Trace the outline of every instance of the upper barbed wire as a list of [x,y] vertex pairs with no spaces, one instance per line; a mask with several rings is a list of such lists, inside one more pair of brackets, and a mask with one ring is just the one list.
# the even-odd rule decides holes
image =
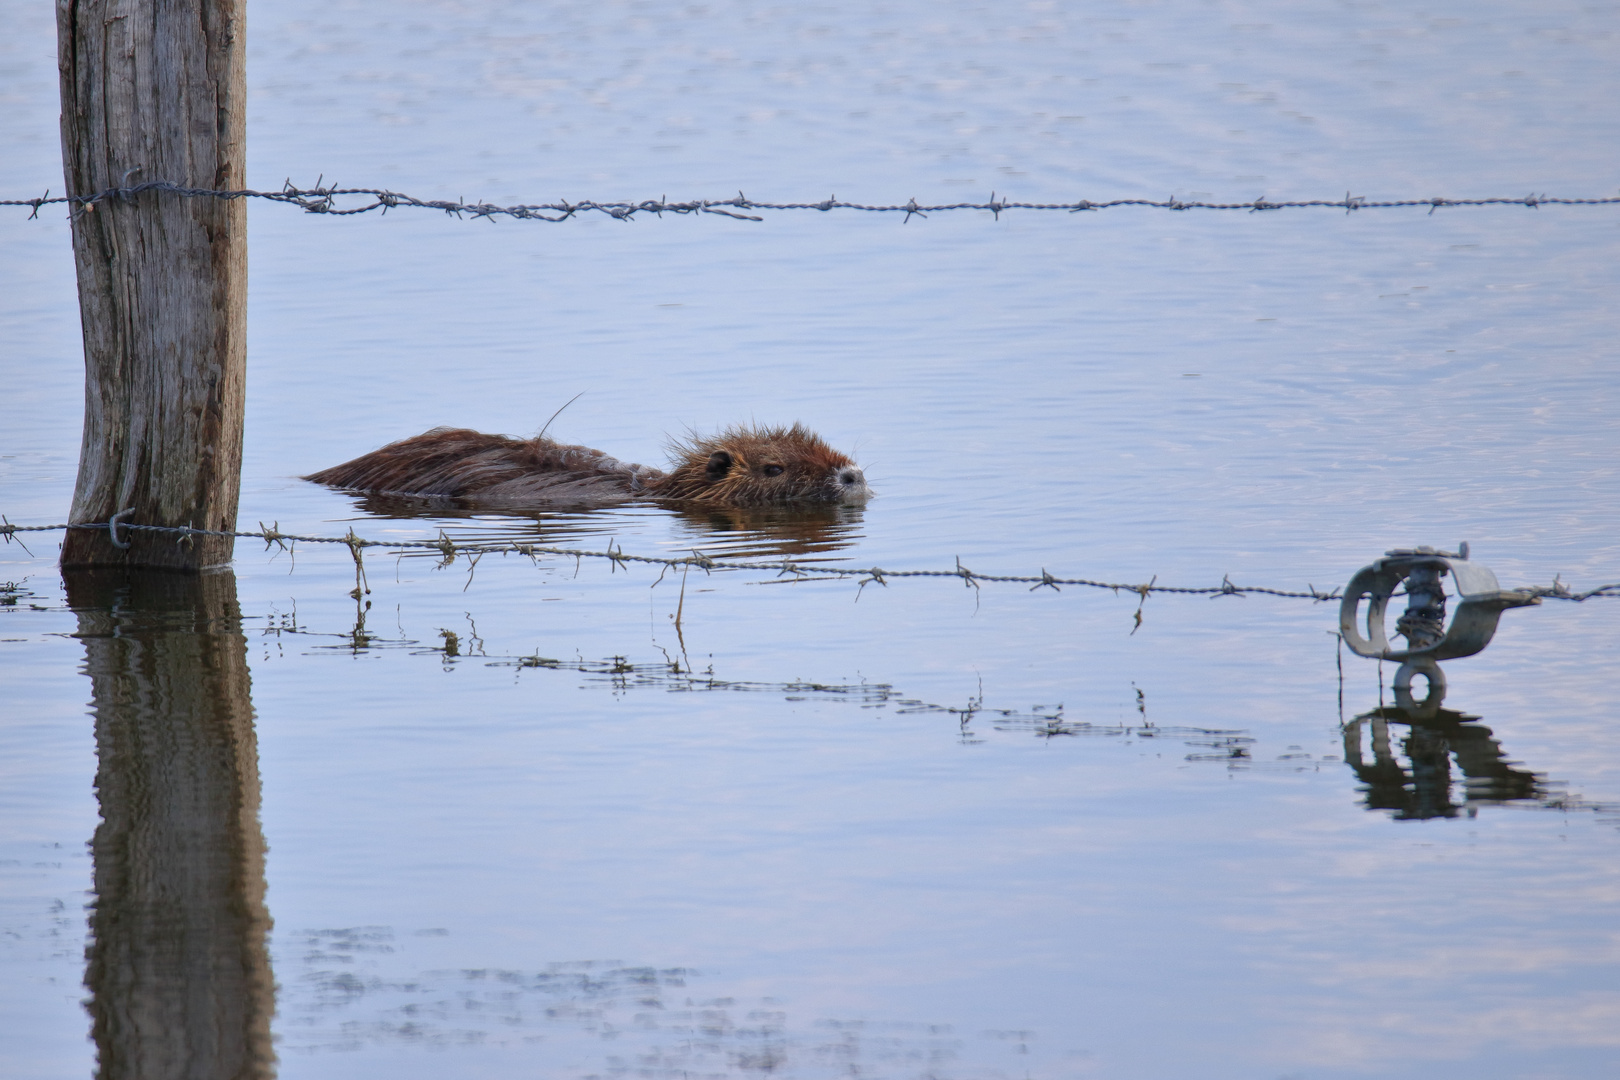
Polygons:
[[[0,537],[9,542],[18,533],[82,529],[107,530],[114,544],[126,549],[130,542],[118,539],[118,532],[143,531],[172,534],[181,543],[196,535],[262,539],[268,548],[294,542],[345,545],[359,564],[364,548],[437,551],[448,565],[464,554],[471,559],[488,554],[516,554],[534,558],[544,556],[607,559],[616,566],[634,563],[657,565],[669,569],[766,571],[800,580],[857,580],[863,589],[868,584],[887,585],[888,578],[952,578],[962,580],[965,587],[978,588],[980,582],[1028,584],[1031,592],[1044,587],[1079,586],[1134,594],[1144,599],[1152,593],[1219,596],[1256,594],[1327,602],[1343,598],[1338,586],[1326,593],[1309,586],[1307,591],[1233,584],[1227,576],[1219,586],[1197,587],[1159,586],[1156,575],[1147,584],[1118,583],[1092,579],[1056,577],[1043,569],[1040,575],[981,574],[964,567],[958,557],[954,570],[890,570],[877,567],[831,567],[798,563],[785,556],[779,560],[716,559],[695,550],[692,556],[672,557],[628,554],[610,543],[606,552],[510,541],[457,543],[442,531],[436,540],[373,540],[360,537],[351,530],[345,537],[329,537],[283,533],[276,524],[254,531],[205,530],[181,526],[142,525],[125,522],[121,513],[111,522],[35,525],[13,525],[0,516]],[[1596,597],[1620,597],[1620,581],[1576,593],[1556,578],[1551,586],[1531,586],[1521,590],[1528,595],[1579,602]]]
[[[1441,207],[1512,205],[1534,208],[1544,205],[1620,205],[1620,197],[1564,198],[1533,194],[1515,197],[1445,198],[1374,200],[1346,193],[1343,199],[1269,200],[1263,197],[1244,202],[1210,202],[1167,199],[1126,198],[1068,203],[1019,202],[991,195],[989,201],[920,205],[914,197],[904,204],[874,205],[838,200],[835,195],[819,202],[772,203],[750,200],[741,192],[729,199],[613,201],[582,200],[504,206],[481,202],[423,199],[382,188],[321,186],[300,189],[288,181],[280,191],[226,190],[187,187],[167,181],[153,181],[107,189],[95,194],[0,200],[0,206],[32,207],[31,220],[44,205],[69,204],[74,213],[93,212],[96,205],[109,200],[127,202],[146,192],[161,192],[189,198],[260,199],[299,206],[305,212],[337,216],[350,216],[402,207],[437,210],[453,216],[493,219],[500,216],[557,223],[585,213],[600,213],[623,221],[641,214],[714,214],[741,220],[762,221],[760,216],[742,211],[843,210],[904,214],[904,220],[933,213],[966,210],[989,211],[998,219],[1000,212],[1014,210],[1082,212],[1124,207],[1141,207],[1172,210],[1264,211],[1304,208],[1341,209],[1348,213],[1360,210],[1427,207],[1430,213]],[[356,206],[339,206],[339,197],[356,197],[372,200]]]

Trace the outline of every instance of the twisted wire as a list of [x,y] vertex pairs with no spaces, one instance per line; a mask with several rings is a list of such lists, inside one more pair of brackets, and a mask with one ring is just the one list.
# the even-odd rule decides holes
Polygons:
[[[512,541],[455,543],[442,530],[437,540],[373,540],[357,536],[352,529],[343,537],[283,533],[276,525],[261,525],[257,531],[208,530],[184,527],[124,523],[121,513],[110,522],[36,525],[13,525],[0,516],[0,537],[9,542],[18,533],[70,530],[107,530],[115,546],[128,547],[128,541],[119,540],[119,532],[142,531],[173,535],[178,543],[200,536],[258,539],[285,550],[288,542],[345,545],[357,559],[366,548],[437,551],[448,564],[460,555],[515,554],[536,558],[540,556],[605,559],[617,565],[636,563],[672,568],[762,571],[804,579],[858,579],[860,585],[887,584],[889,579],[922,578],[954,578],[975,589],[982,583],[1030,584],[1030,592],[1045,587],[1077,586],[1138,594],[1143,598],[1155,593],[1188,595],[1237,596],[1252,594],[1323,601],[1343,599],[1337,587],[1326,593],[1309,586],[1307,591],[1252,585],[1237,585],[1224,576],[1221,585],[1200,587],[1158,585],[1156,576],[1147,583],[1125,583],[1083,578],[1056,577],[1043,568],[1039,575],[989,574],[974,572],[957,561],[955,569],[943,570],[832,567],[797,563],[786,557],[779,560],[717,559],[695,551],[693,555],[676,557],[629,554],[611,544],[603,551],[559,547]],[[1556,578],[1551,586],[1530,586],[1523,590],[1527,595],[1580,602],[1597,597],[1620,596],[1620,581],[1576,593]]]
[[[1342,199],[1268,200],[1262,197],[1249,201],[1224,203],[1167,199],[1127,198],[1056,203],[1019,202],[991,195],[988,201],[920,205],[914,197],[903,204],[863,204],[830,198],[816,202],[773,203],[750,200],[741,192],[729,199],[610,201],[585,200],[503,206],[490,203],[425,199],[383,188],[323,186],[319,180],[313,188],[300,188],[287,181],[281,190],[264,191],[249,189],[223,190],[189,187],[161,179],[111,188],[92,194],[0,200],[0,206],[32,207],[31,220],[45,205],[68,204],[73,214],[93,212],[98,204],[114,200],[127,203],[150,191],[188,198],[259,199],[298,206],[308,213],[349,216],[403,207],[437,210],[453,216],[492,219],[502,216],[523,220],[561,222],[585,213],[599,213],[624,221],[641,214],[715,214],[736,219],[759,221],[764,218],[745,211],[849,210],[925,217],[932,213],[966,210],[990,211],[998,220],[1001,212],[1011,210],[1085,212],[1124,207],[1142,207],[1176,211],[1199,210],[1255,212],[1305,208],[1341,209],[1348,213],[1361,210],[1427,207],[1430,213],[1444,207],[1513,205],[1535,208],[1545,205],[1606,205],[1620,203],[1620,197],[1567,198],[1533,194],[1514,197],[1451,198],[1441,197],[1386,200],[1372,200],[1347,193]],[[339,206],[339,197],[358,197],[371,200],[355,206]]]

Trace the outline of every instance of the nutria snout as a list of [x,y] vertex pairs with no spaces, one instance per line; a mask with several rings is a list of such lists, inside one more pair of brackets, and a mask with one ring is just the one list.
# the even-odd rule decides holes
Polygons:
[[860,503],[872,495],[861,469],[847,456],[833,449],[797,422],[790,427],[734,426],[708,438],[693,434],[669,443],[673,465],[669,472],[622,462],[589,447],[562,444],[542,435],[526,440],[459,429],[439,428],[386,446],[348,462],[303,478],[330,486],[367,492],[447,498],[489,508],[511,508],[539,504],[605,504],[642,496],[741,507],[796,503]]

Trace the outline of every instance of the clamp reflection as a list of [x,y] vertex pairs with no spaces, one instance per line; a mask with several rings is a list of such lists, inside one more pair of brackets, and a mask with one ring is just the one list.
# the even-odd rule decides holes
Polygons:
[[1509,760],[1491,729],[1479,723],[1479,717],[1425,703],[1420,705],[1383,707],[1361,714],[1343,726],[1344,758],[1363,785],[1367,809],[1392,811],[1397,820],[1418,820],[1476,815],[1479,806],[1524,801],[1544,802],[1553,796],[1545,777]]

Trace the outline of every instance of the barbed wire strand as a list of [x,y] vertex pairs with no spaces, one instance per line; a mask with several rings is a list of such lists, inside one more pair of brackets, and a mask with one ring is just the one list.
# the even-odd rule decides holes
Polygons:
[[[189,527],[133,524],[122,520],[124,511],[108,522],[40,525],[13,525],[0,516],[0,536],[9,542],[19,533],[61,531],[72,529],[107,530],[114,545],[128,547],[128,541],[119,539],[119,532],[146,531],[173,535],[179,543],[197,535],[264,540],[267,551],[272,545],[287,550],[287,542],[345,545],[360,566],[360,552],[367,548],[438,551],[449,565],[458,556],[478,557],[496,553],[610,560],[616,567],[631,563],[657,565],[666,568],[763,571],[805,579],[843,580],[855,577],[862,588],[869,584],[887,585],[888,579],[923,578],[955,578],[963,581],[965,587],[977,588],[981,582],[1028,584],[1032,592],[1044,587],[1077,586],[1138,594],[1142,599],[1153,593],[1219,596],[1261,595],[1327,601],[1343,599],[1338,587],[1325,593],[1308,584],[1308,591],[1233,584],[1226,575],[1220,585],[1207,587],[1159,586],[1155,578],[1146,584],[1117,583],[1083,578],[1059,578],[1042,569],[1041,575],[980,574],[962,565],[959,557],[953,570],[898,570],[805,565],[785,557],[779,560],[733,560],[712,558],[696,551],[690,556],[671,557],[628,554],[611,544],[606,552],[509,541],[456,543],[441,530],[438,540],[369,540],[350,531],[346,536],[330,537],[282,533],[277,523],[254,531],[203,530]],[[1597,597],[1620,597],[1620,581],[1576,593],[1556,578],[1551,586],[1531,586],[1519,591],[1531,596],[1580,602]]]
[[[1011,210],[1083,212],[1125,207],[1255,212],[1303,208],[1343,209],[1348,214],[1359,210],[1427,207],[1430,213],[1444,207],[1514,205],[1535,208],[1545,205],[1620,205],[1620,197],[1564,198],[1532,194],[1516,197],[1398,199],[1378,201],[1347,193],[1343,199],[1287,200],[1272,201],[1261,197],[1251,201],[1221,203],[1168,199],[1127,198],[1066,203],[1015,202],[992,193],[988,201],[924,205],[911,198],[906,204],[872,205],[838,200],[835,195],[818,202],[776,203],[752,201],[741,192],[729,199],[613,201],[582,200],[502,206],[491,203],[424,199],[382,188],[323,186],[319,179],[313,188],[298,188],[288,180],[282,189],[273,191],[194,188],[160,180],[124,185],[92,194],[0,200],[0,206],[32,207],[31,220],[44,205],[69,204],[71,214],[93,212],[98,204],[111,200],[126,202],[151,191],[189,198],[256,199],[295,205],[309,213],[349,216],[404,207],[438,210],[454,216],[493,219],[498,216],[558,223],[590,211],[627,221],[639,214],[715,214],[736,219],[760,221],[764,218],[742,211],[841,210],[904,214],[904,220],[933,213],[966,210],[989,211],[998,219],[1001,212]],[[335,201],[340,197],[359,197],[373,201],[343,208]]]

